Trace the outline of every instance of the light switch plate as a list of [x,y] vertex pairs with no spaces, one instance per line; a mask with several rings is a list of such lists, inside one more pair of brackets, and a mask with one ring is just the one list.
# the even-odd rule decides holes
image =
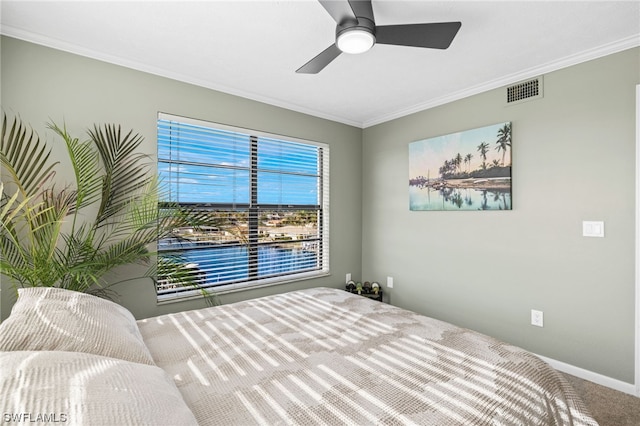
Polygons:
[[604,237],[604,221],[583,221],[583,236],[588,237]]

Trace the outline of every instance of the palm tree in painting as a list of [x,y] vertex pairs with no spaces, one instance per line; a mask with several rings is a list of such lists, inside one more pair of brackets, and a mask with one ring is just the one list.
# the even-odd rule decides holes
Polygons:
[[467,166],[467,173],[469,170],[471,165],[471,161],[473,157],[474,156],[470,153],[469,153],[464,157],[464,161]]
[[498,152],[502,151],[502,166],[504,166],[505,160],[505,155],[507,151],[511,146],[511,123],[505,123],[503,127],[498,130],[497,135],[498,139],[496,142],[497,146],[496,149]]
[[478,145],[477,149],[480,153],[480,155],[483,160],[482,165],[482,170],[486,169],[486,163],[487,155],[489,147],[489,143],[483,142],[479,145]]
[[460,165],[462,164],[463,158],[461,154],[459,153],[458,152],[456,156],[454,159],[458,172],[460,172]]

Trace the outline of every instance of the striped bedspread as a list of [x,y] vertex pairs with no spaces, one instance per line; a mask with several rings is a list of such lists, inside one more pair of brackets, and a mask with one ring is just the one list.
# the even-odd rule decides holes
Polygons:
[[472,331],[336,289],[315,288],[199,310],[178,313],[137,321],[141,334],[156,363],[172,377],[200,425],[390,424],[451,425],[596,425],[569,385],[560,374],[531,353]]

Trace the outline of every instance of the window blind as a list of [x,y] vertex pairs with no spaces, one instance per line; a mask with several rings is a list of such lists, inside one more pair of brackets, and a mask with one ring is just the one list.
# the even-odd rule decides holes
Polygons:
[[207,219],[204,226],[175,229],[172,236],[158,242],[158,263],[168,261],[179,262],[196,278],[187,285],[163,275],[158,276],[157,289],[159,300],[194,295],[194,280],[201,288],[222,291],[274,284],[329,273],[328,225],[329,179],[329,147],[325,144],[295,139],[164,114],[160,114],[158,120],[158,172],[164,187],[160,208],[174,203],[201,212]]

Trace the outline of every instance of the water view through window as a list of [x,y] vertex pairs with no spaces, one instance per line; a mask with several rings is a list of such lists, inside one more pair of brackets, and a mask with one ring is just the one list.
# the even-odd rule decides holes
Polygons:
[[[197,267],[199,272],[204,273],[202,279],[207,286],[214,286],[239,280],[245,280],[249,278],[247,265],[249,261],[249,251],[247,247],[230,246],[232,247],[219,247],[203,248],[199,247],[183,248],[179,253],[185,263]],[[264,278],[269,276],[280,275],[294,270],[298,271],[313,270],[318,262],[317,253],[311,245],[307,247],[289,248],[274,246],[266,246],[258,247],[258,275]],[[166,284],[166,288],[172,288]]]
[[[321,240],[318,228],[318,213],[308,211],[284,212],[270,212],[260,216],[255,250],[249,243],[249,221],[248,214],[224,211],[212,211],[204,214],[210,216],[206,221],[218,225],[175,229],[173,237],[159,241],[160,256],[166,259],[176,259],[187,266],[198,279],[197,283],[206,287],[213,287],[251,279],[275,277],[295,272],[314,271],[322,262],[320,255]],[[159,279],[158,292],[173,291],[181,286],[166,279]]]
[[[328,271],[327,216],[323,213],[328,210],[328,148],[322,144],[302,142],[249,133],[220,125],[208,126],[187,118],[185,122],[161,118],[158,122],[158,172],[168,191],[159,207],[183,206],[201,214],[201,222],[193,226],[175,228],[170,238],[158,242],[158,295],[192,289],[194,285],[213,288],[259,281],[303,273]],[[190,287],[185,289],[184,280],[163,275],[161,265],[172,262],[183,265]]]

